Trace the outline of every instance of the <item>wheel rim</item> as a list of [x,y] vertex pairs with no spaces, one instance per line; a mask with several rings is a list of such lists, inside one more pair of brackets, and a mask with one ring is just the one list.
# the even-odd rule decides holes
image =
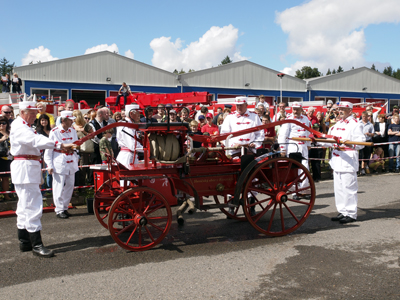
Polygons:
[[[247,219],[244,213],[242,205],[240,205],[236,207],[234,206],[233,205],[231,210],[228,208],[220,208],[220,209],[228,218],[237,220],[242,221],[246,221]],[[224,204],[229,204],[233,201],[233,197],[229,197],[228,199],[227,195],[224,195]],[[214,195],[214,199],[217,205],[221,203],[216,195],[215,197]]]
[[95,215],[100,224],[108,230],[108,224],[107,226],[108,219],[108,215],[110,207],[113,201],[120,193],[120,189],[116,194],[113,200],[106,200],[102,197],[107,196],[111,197],[114,195],[113,191],[120,188],[119,182],[116,178],[112,178],[105,181],[98,189],[95,194],[95,198],[93,203],[93,207]]
[[[265,162],[258,166],[249,177],[244,190],[244,212],[251,225],[264,234],[272,236],[280,236],[285,235],[294,231],[300,227],[311,213],[315,200],[315,187],[310,173],[302,164],[292,159],[286,158],[277,158]],[[294,195],[300,196],[298,200],[294,199]]]
[[119,196],[113,203],[110,209],[108,221],[108,225],[111,236],[118,245],[127,250],[132,251],[140,251],[147,250],[155,246],[162,241],[168,232],[172,221],[172,213],[169,205],[165,198],[155,190],[145,187],[137,187],[128,190]]

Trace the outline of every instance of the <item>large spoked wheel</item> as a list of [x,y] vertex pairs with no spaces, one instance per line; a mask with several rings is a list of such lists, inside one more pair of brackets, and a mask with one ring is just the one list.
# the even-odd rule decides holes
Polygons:
[[118,180],[114,177],[105,181],[99,188],[96,192],[95,197],[93,204],[93,207],[95,215],[100,224],[107,229],[109,228],[107,224],[108,220],[108,215],[110,207],[113,202],[118,196],[122,192],[120,189],[120,184]]
[[108,225],[111,236],[118,245],[127,250],[132,251],[140,251],[147,250],[155,246],[162,241],[168,232],[172,221],[172,214],[170,206],[164,197],[159,193],[153,189],[145,187],[135,187],[124,192],[115,200],[110,209],[108,221]]
[[[227,208],[224,207],[219,209],[230,219],[233,219],[241,221],[245,221],[247,220],[243,210],[243,206],[242,205],[236,206],[238,207],[233,206],[229,207],[229,205],[233,200],[233,196],[228,198],[226,194],[224,197],[224,204],[228,204]],[[214,196],[214,199],[217,205],[221,203],[217,196]]]
[[310,173],[302,164],[295,160],[288,158],[276,158],[264,162],[257,166],[253,172],[249,177],[244,189],[244,212],[251,225],[264,234],[271,236],[282,236],[291,233],[300,227],[311,213],[315,200],[315,187]]

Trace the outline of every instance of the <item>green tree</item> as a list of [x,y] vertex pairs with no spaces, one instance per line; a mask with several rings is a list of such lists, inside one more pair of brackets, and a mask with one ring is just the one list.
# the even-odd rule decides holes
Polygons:
[[228,64],[233,62],[228,55],[221,61],[221,65],[223,65]]
[[371,69],[377,71],[375,66],[376,65],[372,64]]
[[322,75],[321,72],[319,72],[318,68],[312,68],[309,66],[303,66],[301,70],[297,70],[296,73],[295,77],[302,79],[306,79],[310,78],[319,77]]
[[331,75],[332,74],[330,70],[330,68],[328,68],[328,70],[326,74],[327,75]]
[[179,74],[179,73],[177,69],[176,69],[172,72],[175,74]]
[[336,74],[336,70],[334,69],[333,68],[332,74]]
[[342,67],[341,68],[340,64],[337,70],[337,73],[343,72],[344,71]]
[[393,71],[392,76],[395,78],[400,80],[400,68],[399,68],[395,71]]
[[11,74],[14,67],[15,67],[15,63],[10,64],[10,63],[4,56],[4,58],[0,60],[0,75]]
[[189,72],[194,72],[196,70],[192,69],[188,69],[190,70],[187,72],[191,73]]
[[386,66],[383,72],[383,74],[390,76],[394,75],[393,74],[393,70],[391,66],[388,66],[387,68]]
[[183,69],[183,67],[180,72],[179,70],[179,74],[182,74],[186,73]]

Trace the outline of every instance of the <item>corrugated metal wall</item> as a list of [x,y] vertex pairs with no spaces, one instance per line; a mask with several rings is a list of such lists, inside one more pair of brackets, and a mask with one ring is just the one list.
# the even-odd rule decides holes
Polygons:
[[[201,87],[238,88],[242,88],[248,90],[280,90],[280,79],[277,75],[279,72],[247,61],[238,62],[200,71],[183,74],[180,76],[184,86]],[[304,92],[306,88],[306,84],[303,80],[287,75],[283,79],[282,85],[284,90],[291,91],[297,91]],[[245,86],[246,82],[250,84],[249,86]]]
[[[337,74],[315,79],[309,81],[309,85],[312,90],[340,91],[353,92],[380,93],[384,93],[393,94],[400,93],[400,80],[391,77],[377,72],[365,67],[364,67]],[[362,88],[366,88],[364,92]]]
[[[176,76],[171,73],[107,51],[59,60],[20,67],[14,69],[22,80],[52,81],[67,82],[108,84],[120,84],[125,81],[128,85],[163,86],[168,86],[172,87],[177,85]],[[106,78],[111,78],[111,81],[107,81]]]

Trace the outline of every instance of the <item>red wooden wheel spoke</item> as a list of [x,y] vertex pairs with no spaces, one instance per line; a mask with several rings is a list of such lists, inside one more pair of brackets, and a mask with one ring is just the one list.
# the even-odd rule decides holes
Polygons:
[[[254,218],[254,222],[256,223],[268,212],[270,208],[274,205],[274,211],[275,213],[275,208],[277,203],[273,202],[271,202],[266,208],[254,217],[252,218]],[[273,214],[271,217],[271,221],[273,218]]]
[[124,244],[128,245],[134,235],[138,228],[139,228],[139,232],[140,230],[139,226],[136,225],[134,229],[131,234],[127,240],[128,241]]
[[285,207],[296,221],[298,224],[299,222],[299,221],[292,211],[286,204],[287,203],[283,203],[283,204]]
[[149,215],[157,211],[158,210],[163,208],[164,206],[161,202],[160,204],[154,207],[153,207],[151,211],[143,212],[146,213],[148,215]]
[[264,171],[263,173],[261,168],[260,173],[265,181],[267,182],[272,189],[275,189],[275,186],[273,185],[272,184],[269,179],[268,179],[264,173]]
[[282,203],[279,203],[280,210],[280,214],[281,220],[282,231],[285,231],[284,218],[283,216]]
[[151,222],[148,222],[148,224],[152,226],[158,230],[162,232],[164,229],[158,226]]
[[260,189],[261,188],[251,187],[249,190],[250,192],[253,191],[260,193],[261,193],[271,196],[271,197],[275,195],[275,193]]
[[151,203],[153,203],[153,200],[154,202],[156,196],[154,194],[153,196],[149,201],[149,203],[144,210],[144,213],[147,213],[147,211],[149,208]]
[[289,164],[287,168],[287,171],[284,178],[282,182],[282,187],[283,187],[285,182],[286,182],[289,175],[290,171],[292,167],[292,162],[289,162]]
[[267,231],[270,232],[273,220],[274,220],[274,218],[276,210],[277,203],[275,203],[274,206],[273,210],[268,226]]
[[287,185],[285,188],[285,190],[287,190],[293,186],[293,185],[297,184],[303,174],[305,174],[303,170],[303,173],[299,175],[298,176],[294,181],[290,182],[290,185]]
[[155,242],[155,241],[152,235],[147,227],[148,226],[144,226],[145,229],[153,243]]
[[[130,229],[134,226],[137,227],[135,224],[131,224],[125,227],[121,230],[120,230],[115,234],[118,235],[119,235],[125,232],[129,229]],[[135,228],[134,231],[136,230]]]

